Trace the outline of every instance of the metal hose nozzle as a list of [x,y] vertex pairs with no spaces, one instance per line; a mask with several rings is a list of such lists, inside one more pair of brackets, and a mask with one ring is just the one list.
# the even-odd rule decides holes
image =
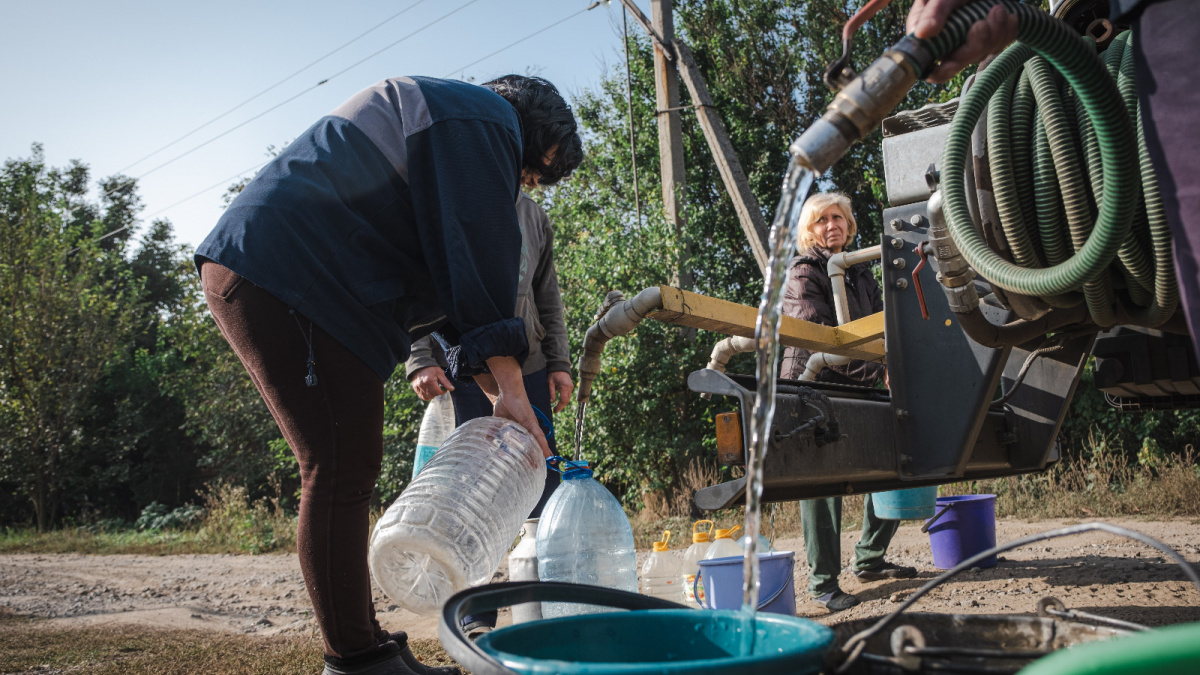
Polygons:
[[907,36],[886,52],[837,94],[826,110],[825,114],[790,145],[790,152],[818,174],[825,172],[855,143],[879,127],[883,120],[905,97],[912,86],[933,61],[933,57],[920,41],[911,36]]

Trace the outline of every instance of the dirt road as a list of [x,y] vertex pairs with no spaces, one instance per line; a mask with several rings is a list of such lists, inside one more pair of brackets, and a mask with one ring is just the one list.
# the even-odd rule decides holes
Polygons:
[[[225,555],[111,556],[15,554],[0,556],[0,606],[25,615],[47,619],[62,627],[127,624],[260,634],[315,634],[316,628],[295,555],[232,556]],[[1154,550],[1136,542],[1102,534],[1089,534],[1042,543],[1006,554],[995,569],[970,571],[918,602],[914,611],[997,614],[1032,614],[1038,599],[1051,594],[1069,607],[1152,626],[1200,620],[1200,592],[1187,581],[1183,571]],[[799,552],[795,573],[799,614],[827,623],[884,614],[935,574],[928,541],[915,524],[904,524],[891,547],[890,560],[919,568],[918,579],[864,584],[843,573],[842,589],[859,595],[864,604],[835,616],[806,601],[807,566],[803,564],[802,541],[781,539],[776,548]],[[1166,522],[1109,521],[1159,538],[1194,563],[1200,562],[1200,524],[1186,519]],[[392,630],[405,629],[414,638],[436,638],[436,618],[417,616],[399,609],[377,589],[375,597],[382,624]],[[1076,522],[1001,520],[997,525],[998,541],[1006,541]],[[843,557],[848,563],[858,532],[843,533]],[[507,569],[502,566],[495,579],[506,579]]]

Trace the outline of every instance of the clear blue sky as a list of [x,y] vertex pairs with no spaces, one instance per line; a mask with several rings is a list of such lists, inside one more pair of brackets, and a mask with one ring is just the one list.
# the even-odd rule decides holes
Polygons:
[[[304,0],[207,0],[197,3],[157,0],[0,0],[0,129],[0,158],[25,157],[34,142],[44,143],[47,162],[56,167],[78,158],[91,166],[93,180],[123,171],[134,178],[288,99],[472,0],[347,0],[339,2]],[[605,71],[621,63],[620,2],[598,6],[514,47],[462,70],[464,66],[553,22],[586,8],[592,0],[475,0],[470,5],[298,98],[138,181],[145,206],[142,215],[170,218],[181,242],[197,245],[219,218],[222,189],[241,172],[266,160],[267,145],[283,145],[361,88],[388,77],[412,74],[474,78],[478,82],[508,72],[540,74],[555,83],[568,97],[596,85]],[[236,111],[164,151],[130,167],[137,160],[240,103],[414,3],[412,9]],[[181,204],[176,203],[214,184],[220,186]],[[648,15],[649,0],[637,2]],[[630,19],[630,32],[641,29]]]

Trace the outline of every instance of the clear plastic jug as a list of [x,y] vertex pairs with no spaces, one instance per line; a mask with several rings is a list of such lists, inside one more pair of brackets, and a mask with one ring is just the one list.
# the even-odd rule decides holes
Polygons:
[[[509,581],[539,581],[536,543],[539,521],[538,517],[526,520],[521,530],[519,542],[509,554]],[[538,620],[542,618],[541,602],[530,602],[511,606],[512,623],[515,624]]]
[[678,555],[668,550],[668,542],[671,535],[670,531],[664,531],[662,539],[653,543],[653,550],[641,568],[641,593],[650,596],[678,603],[684,602],[681,580],[682,560]]
[[453,431],[456,424],[456,418],[450,393],[446,392],[436,397],[429,402],[424,413],[418,436],[416,451],[414,457],[412,478],[415,478]]
[[524,521],[542,494],[547,468],[537,441],[517,423],[495,417],[473,419],[454,431],[431,460],[378,521],[372,536],[368,560],[373,579],[397,605],[419,614],[435,613],[453,593],[490,580]]
[[[693,526],[692,544],[685,553],[681,573],[685,604],[690,604],[698,601],[693,590],[696,578],[699,572],[699,561],[703,559],[710,544],[710,535],[716,524],[710,520],[701,520],[695,522]],[[700,601],[703,601],[703,587],[701,583],[697,589],[700,593]],[[706,522],[709,526],[708,530],[703,531],[699,529]]]
[[730,529],[717,529],[715,532],[715,537],[713,541],[709,546],[703,558],[709,560],[717,558],[736,556],[744,556],[745,553],[743,548],[737,544],[733,538],[734,533],[742,527],[736,524],[735,527]]
[[[621,505],[609,491],[592,478],[593,473],[586,463],[561,460],[564,467],[563,480],[543,508],[537,535],[538,571],[541,580],[585,584],[619,589],[634,593],[638,591],[637,562],[631,525]],[[573,603],[554,603],[544,602],[542,608],[544,618],[613,611],[605,607]]]

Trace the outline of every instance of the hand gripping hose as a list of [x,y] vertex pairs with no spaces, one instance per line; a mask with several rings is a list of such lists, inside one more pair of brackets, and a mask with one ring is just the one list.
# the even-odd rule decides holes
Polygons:
[[1175,313],[1179,299],[1171,255],[1171,241],[1157,185],[1141,133],[1128,32],[1116,38],[1101,58],[1091,40],[1076,35],[1067,25],[1032,7],[1003,0],[983,0],[957,10],[942,33],[925,44],[936,59],[960,45],[971,24],[983,18],[994,4],[1002,4],[1020,20],[1019,41],[981,72],[959,105],[943,152],[942,175],[959,176],[971,154],[972,133],[985,107],[989,107],[987,135],[990,167],[1001,225],[1013,255],[1012,263],[990,248],[972,220],[963,181],[946,179],[941,186],[950,234],[970,266],[1003,290],[1040,297],[1053,307],[1068,308],[1085,304],[1091,320],[1101,327],[1121,323],[1158,327]]

